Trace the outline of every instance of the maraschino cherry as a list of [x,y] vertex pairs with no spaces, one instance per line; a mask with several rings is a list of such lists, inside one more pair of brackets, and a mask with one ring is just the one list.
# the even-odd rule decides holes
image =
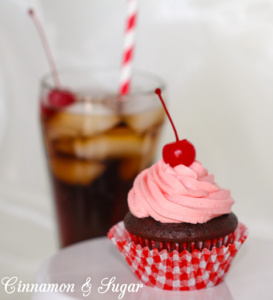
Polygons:
[[[48,96],[48,101],[51,107],[56,108],[56,109],[65,107],[72,104],[76,101],[74,94],[69,91],[62,88],[60,82],[56,66],[50,48],[49,44],[42,26],[33,9],[29,9],[28,13],[32,19],[35,25],[41,40],[51,71],[52,76],[55,86],[55,88],[51,90]],[[46,108],[44,104],[41,104],[41,109],[44,114],[49,114],[53,112],[50,108]]]
[[160,100],[169,119],[174,131],[176,139],[176,141],[165,145],[162,152],[164,162],[169,164],[172,167],[182,164],[186,166],[190,166],[194,161],[195,160],[196,152],[194,146],[188,141],[186,139],[180,140],[179,139],[176,129],[168,111],[165,103],[163,99],[161,94],[161,90],[159,88],[155,90],[155,92],[158,96]]

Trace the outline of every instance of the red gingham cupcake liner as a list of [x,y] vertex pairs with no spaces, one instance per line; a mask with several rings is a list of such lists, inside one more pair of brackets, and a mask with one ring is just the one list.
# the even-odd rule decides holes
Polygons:
[[210,250],[204,247],[203,250],[193,249],[191,253],[185,249],[181,252],[174,250],[169,252],[165,249],[161,251],[157,249],[150,250],[147,246],[142,247],[141,244],[135,244],[129,233],[125,228],[123,220],[111,228],[108,234],[109,238],[124,256],[131,269],[140,280],[145,284],[149,286],[169,290],[192,290],[215,286],[223,280],[230,267],[231,263],[239,249],[246,239],[248,235],[247,227],[240,222],[234,233],[234,238],[233,242],[225,246],[223,244],[220,248],[214,247]]

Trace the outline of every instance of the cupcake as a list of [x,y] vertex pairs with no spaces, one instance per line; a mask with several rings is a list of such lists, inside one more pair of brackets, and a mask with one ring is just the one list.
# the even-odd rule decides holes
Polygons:
[[[231,197],[229,190],[223,189],[215,183],[214,176],[209,174],[199,161],[195,161],[195,150],[192,144],[185,140],[179,140],[171,118],[167,112],[175,132],[176,142],[166,145],[163,149],[163,159],[158,162],[138,175],[128,196],[129,211],[123,221],[111,228],[108,234],[109,237],[124,256],[136,276],[147,285],[170,290],[191,290],[214,286],[220,283],[226,274],[236,253],[247,237],[248,232],[246,226],[239,222],[236,216],[231,210],[234,201]],[[165,105],[158,90],[159,96],[166,111]]]
[[184,165],[178,165],[173,167],[161,160],[148,169],[139,174],[134,183],[133,187],[129,193],[128,200],[129,211],[125,217],[124,221],[125,227],[131,235],[131,239],[137,244],[144,246],[148,246],[151,250],[156,248],[160,251],[165,249],[169,252],[176,249],[179,253],[186,249],[190,252],[195,249],[201,250],[204,248],[210,249],[215,246],[219,248],[223,245],[227,245],[233,242],[234,232],[238,225],[237,217],[231,211],[231,207],[234,202],[230,195],[230,192],[221,188],[215,183],[212,175],[209,175],[207,170],[202,166],[200,162],[195,161],[188,167]]

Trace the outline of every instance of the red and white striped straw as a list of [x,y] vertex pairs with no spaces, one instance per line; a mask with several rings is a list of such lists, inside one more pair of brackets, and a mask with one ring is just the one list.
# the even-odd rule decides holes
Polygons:
[[132,67],[133,55],[135,40],[136,23],[137,15],[138,0],[127,0],[128,4],[127,13],[126,27],[124,39],[124,43],[122,63],[121,69],[120,90],[120,95],[124,95],[129,94],[132,75]]

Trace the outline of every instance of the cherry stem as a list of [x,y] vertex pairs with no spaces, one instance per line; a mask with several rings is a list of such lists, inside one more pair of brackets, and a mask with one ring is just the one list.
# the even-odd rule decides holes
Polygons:
[[35,25],[41,40],[43,46],[51,71],[53,80],[57,88],[60,88],[61,86],[57,70],[54,60],[48,41],[42,25],[40,21],[37,17],[33,9],[29,9],[28,12],[33,21]]
[[175,135],[177,143],[179,140],[179,139],[176,128],[175,127],[171,117],[169,113],[165,103],[162,97],[161,90],[162,89],[157,88],[155,91],[155,92],[158,96],[161,102],[168,117],[173,128]]

